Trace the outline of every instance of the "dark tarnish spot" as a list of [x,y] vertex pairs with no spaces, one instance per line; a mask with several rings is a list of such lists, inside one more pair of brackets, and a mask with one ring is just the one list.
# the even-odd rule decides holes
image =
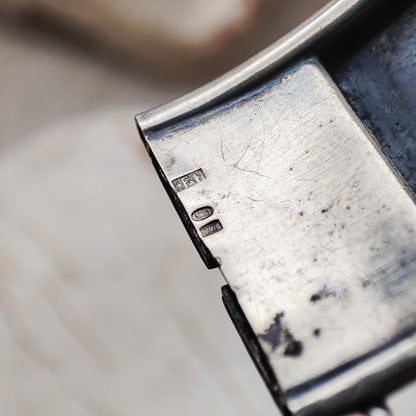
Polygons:
[[371,280],[365,279],[367,280],[362,280],[361,283],[362,288],[366,288],[370,286],[371,284]]
[[269,343],[273,351],[281,345],[284,347],[283,353],[285,356],[296,357],[302,354],[303,349],[303,345],[301,341],[295,339],[295,338],[286,326],[282,323],[282,319],[284,316],[284,312],[279,312],[281,313],[277,314],[273,322],[263,335],[262,333],[259,337],[263,340]]
[[271,345],[273,352],[281,343],[282,333],[283,329],[282,327],[281,320],[284,316],[284,312],[280,312],[275,317],[273,322],[265,332],[265,333],[260,335],[260,338],[267,342]]
[[321,334],[321,330],[320,328],[316,328],[313,332],[313,334],[315,337],[319,337]]
[[311,296],[310,301],[313,303],[315,303],[323,299],[330,297],[334,297],[336,296],[335,292],[334,292],[330,290],[325,286],[323,286],[320,290]]
[[214,209],[213,208],[209,206],[205,206],[196,210],[191,214],[191,218],[195,221],[201,221],[206,219],[213,215],[214,211]]
[[303,343],[297,340],[292,340],[287,344],[285,348],[284,353],[285,356],[289,356],[296,357],[301,355],[303,350]]

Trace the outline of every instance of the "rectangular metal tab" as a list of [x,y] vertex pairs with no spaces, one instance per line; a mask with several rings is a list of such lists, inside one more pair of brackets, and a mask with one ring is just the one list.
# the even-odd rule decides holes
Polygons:
[[[295,415],[320,415],[347,409],[352,392],[366,396],[366,389],[356,390],[363,382],[383,387],[392,374],[404,366],[414,366],[416,354],[415,326],[416,314],[416,209],[413,199],[401,179],[381,153],[375,142],[317,60],[312,59],[301,63],[247,94],[182,122],[153,131],[142,131],[147,147],[157,161],[162,178],[179,205],[179,210],[197,244],[202,243],[217,260],[263,350],[284,394],[287,408]],[[209,219],[191,216],[201,208],[210,211]]]

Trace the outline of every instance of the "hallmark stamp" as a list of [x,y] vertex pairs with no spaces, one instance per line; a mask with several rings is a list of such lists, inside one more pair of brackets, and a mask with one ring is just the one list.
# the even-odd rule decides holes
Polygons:
[[213,208],[209,206],[205,206],[194,211],[191,216],[194,221],[201,221],[206,219],[213,215],[214,211],[214,209]]
[[197,184],[205,179],[205,176],[201,168],[173,180],[172,183],[176,191],[176,192],[180,192]]
[[200,230],[203,237],[207,237],[208,236],[216,233],[222,230],[224,228],[219,220],[214,220],[201,227]]

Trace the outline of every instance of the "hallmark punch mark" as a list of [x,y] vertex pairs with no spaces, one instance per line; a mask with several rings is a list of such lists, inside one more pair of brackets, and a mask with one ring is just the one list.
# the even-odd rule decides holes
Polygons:
[[194,221],[201,221],[206,219],[213,215],[214,211],[214,209],[213,208],[209,206],[205,206],[194,211],[191,216]]
[[176,191],[176,192],[180,192],[197,184],[202,181],[206,178],[201,168],[173,180],[172,183]]

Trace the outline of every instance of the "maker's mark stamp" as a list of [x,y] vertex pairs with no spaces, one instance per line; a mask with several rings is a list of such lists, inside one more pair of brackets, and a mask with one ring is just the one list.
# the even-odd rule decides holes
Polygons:
[[202,237],[206,237],[210,235],[214,234],[222,230],[224,228],[219,220],[214,220],[201,227],[200,229],[202,236]]
[[201,168],[173,180],[172,183],[176,191],[176,192],[180,192],[197,184],[202,181],[206,178]]

